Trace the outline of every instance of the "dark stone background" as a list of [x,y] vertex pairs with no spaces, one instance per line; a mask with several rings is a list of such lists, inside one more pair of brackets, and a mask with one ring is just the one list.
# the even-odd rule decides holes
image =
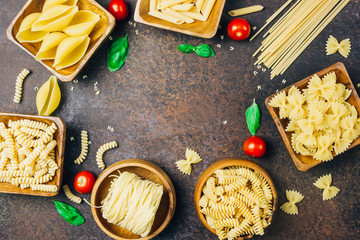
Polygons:
[[[259,46],[261,37],[252,42],[233,42],[226,36],[222,41],[219,35],[226,35],[226,25],[232,18],[224,13],[221,20],[222,27],[213,39],[202,39],[139,24],[135,27],[127,22],[132,21],[136,0],[128,0],[132,15],[127,21],[119,22],[112,34],[113,38],[128,34],[130,52],[125,64],[120,71],[109,73],[106,63],[106,43],[100,48],[77,78],[79,82],[60,83],[62,98],[60,106],[53,114],[65,120],[67,127],[66,152],[63,183],[71,186],[76,173],[82,170],[91,170],[97,177],[101,172],[95,164],[95,156],[98,146],[113,139],[119,143],[119,147],[106,153],[105,160],[107,166],[120,160],[130,158],[146,159],[159,165],[171,177],[177,192],[177,207],[172,223],[155,239],[218,239],[202,225],[195,212],[193,197],[195,185],[201,173],[213,162],[228,157],[238,157],[253,160],[269,172],[276,184],[279,196],[279,206],[286,201],[285,189],[296,189],[306,196],[298,206],[300,215],[294,217],[277,210],[273,223],[261,239],[360,239],[360,196],[359,192],[360,176],[360,147],[350,150],[328,163],[322,164],[306,172],[301,172],[296,169],[264,104],[265,97],[338,61],[344,62],[355,86],[360,83],[360,5],[360,0],[352,0],[283,75],[270,80],[268,71],[253,75],[256,68],[252,54]],[[48,198],[22,195],[0,194],[0,239],[109,239],[94,222],[89,205],[83,204],[76,206],[87,220],[82,226],[73,226],[64,221],[57,213],[51,200],[57,200],[71,203],[61,191],[56,197]],[[6,29],[26,0],[8,1],[2,0],[0,6],[0,44],[1,55],[0,66],[0,111],[8,112],[36,114],[34,87],[39,87],[52,75],[46,69],[6,38]],[[244,116],[246,108],[251,104],[254,96],[259,104],[262,112],[261,126],[257,134],[266,140],[268,147],[267,155],[260,159],[251,159],[243,153],[242,144],[250,134],[247,129]],[[224,11],[261,3],[265,8],[262,12],[245,16],[252,26],[259,28],[285,1],[274,0],[248,1],[227,1]],[[338,39],[351,38],[352,50],[347,60],[337,53],[327,57],[325,53],[325,44],[330,33]],[[191,176],[182,175],[176,168],[175,162],[183,157],[187,146],[201,153],[203,161],[194,166]],[[322,202],[322,191],[312,185],[318,177],[329,173],[333,174],[333,184],[342,190],[334,199]],[[175,49],[182,43],[195,45],[209,43],[217,54],[208,60],[193,54],[184,54]],[[25,66],[33,73],[25,80],[23,100],[21,104],[12,103],[16,76]],[[91,142],[88,158],[80,167],[72,162],[80,153],[80,130],[88,130]],[[97,80],[101,95],[95,95],[94,84]],[[108,1],[98,1],[105,7]],[[108,126],[114,127],[114,132],[107,130]],[[83,80],[81,76],[86,74],[88,78]],[[76,141],[69,141],[72,135]],[[258,92],[257,85],[263,88]],[[221,43],[221,49],[215,46]],[[284,85],[282,79],[288,80]]]

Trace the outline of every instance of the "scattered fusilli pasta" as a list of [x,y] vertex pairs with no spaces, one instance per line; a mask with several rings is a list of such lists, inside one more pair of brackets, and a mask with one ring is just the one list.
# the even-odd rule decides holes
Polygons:
[[82,201],[82,199],[78,196],[74,195],[71,191],[68,185],[63,185],[63,188],[64,192],[68,199],[76,203],[80,204]]
[[105,167],[105,165],[103,159],[103,154],[107,151],[116,147],[117,147],[117,145],[116,141],[112,141],[104,144],[98,149],[96,156],[96,160],[97,164],[100,169],[104,169]]
[[73,161],[77,164],[81,164],[86,158],[88,153],[88,147],[89,143],[88,138],[88,132],[86,131],[81,131],[81,152],[78,158],[75,160]]
[[16,103],[20,103],[22,95],[23,83],[24,80],[30,72],[28,69],[24,68],[17,77],[16,79],[15,92],[14,99],[12,100]]

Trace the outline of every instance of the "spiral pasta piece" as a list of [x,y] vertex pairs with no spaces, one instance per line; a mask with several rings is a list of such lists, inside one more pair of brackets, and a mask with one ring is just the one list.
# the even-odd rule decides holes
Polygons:
[[65,194],[68,199],[76,203],[80,204],[82,201],[82,199],[78,196],[74,195],[71,191],[68,185],[63,185],[63,187],[62,187]]
[[88,138],[88,132],[86,131],[81,131],[81,152],[79,156],[74,162],[79,165],[80,164],[86,159],[88,152],[88,147],[89,143]]
[[58,189],[57,185],[53,185],[39,184],[31,184],[30,186],[33,191],[37,191],[52,192],[57,192],[58,190]]
[[22,94],[23,82],[30,72],[28,69],[24,68],[17,77],[16,79],[15,88],[15,93],[13,101],[16,103],[20,103],[22,96]]
[[116,141],[112,141],[104,144],[98,149],[96,156],[96,160],[97,164],[100,169],[104,169],[105,167],[105,165],[103,159],[103,154],[107,151],[116,147],[117,147],[117,143]]

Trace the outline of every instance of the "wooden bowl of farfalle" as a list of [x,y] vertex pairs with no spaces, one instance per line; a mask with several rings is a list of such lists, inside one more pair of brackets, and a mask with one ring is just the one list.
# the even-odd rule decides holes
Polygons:
[[273,214],[276,209],[277,203],[277,192],[274,183],[266,171],[258,165],[250,161],[234,158],[229,158],[218,161],[208,167],[200,177],[197,183],[195,190],[194,199],[197,213],[201,221],[207,229],[217,235],[221,239],[247,239],[251,238],[255,235],[264,235],[266,231],[273,219]]

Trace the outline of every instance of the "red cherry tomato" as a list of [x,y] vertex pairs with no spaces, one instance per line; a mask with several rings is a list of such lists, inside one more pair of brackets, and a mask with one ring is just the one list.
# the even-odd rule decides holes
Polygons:
[[251,29],[250,25],[246,20],[241,18],[238,18],[231,21],[230,21],[227,27],[227,33],[230,38],[236,41],[241,41],[246,39],[250,34]]
[[129,13],[129,9],[127,3],[123,0],[111,0],[108,6],[108,11],[114,16],[116,20],[123,20],[127,18]]
[[265,142],[262,138],[255,136],[251,136],[244,142],[243,149],[246,155],[253,157],[261,157],[265,154],[266,150],[266,146]]
[[87,171],[80,171],[75,177],[74,183],[74,187],[76,191],[82,194],[86,194],[91,192],[94,184],[95,182],[95,177],[91,172]]

